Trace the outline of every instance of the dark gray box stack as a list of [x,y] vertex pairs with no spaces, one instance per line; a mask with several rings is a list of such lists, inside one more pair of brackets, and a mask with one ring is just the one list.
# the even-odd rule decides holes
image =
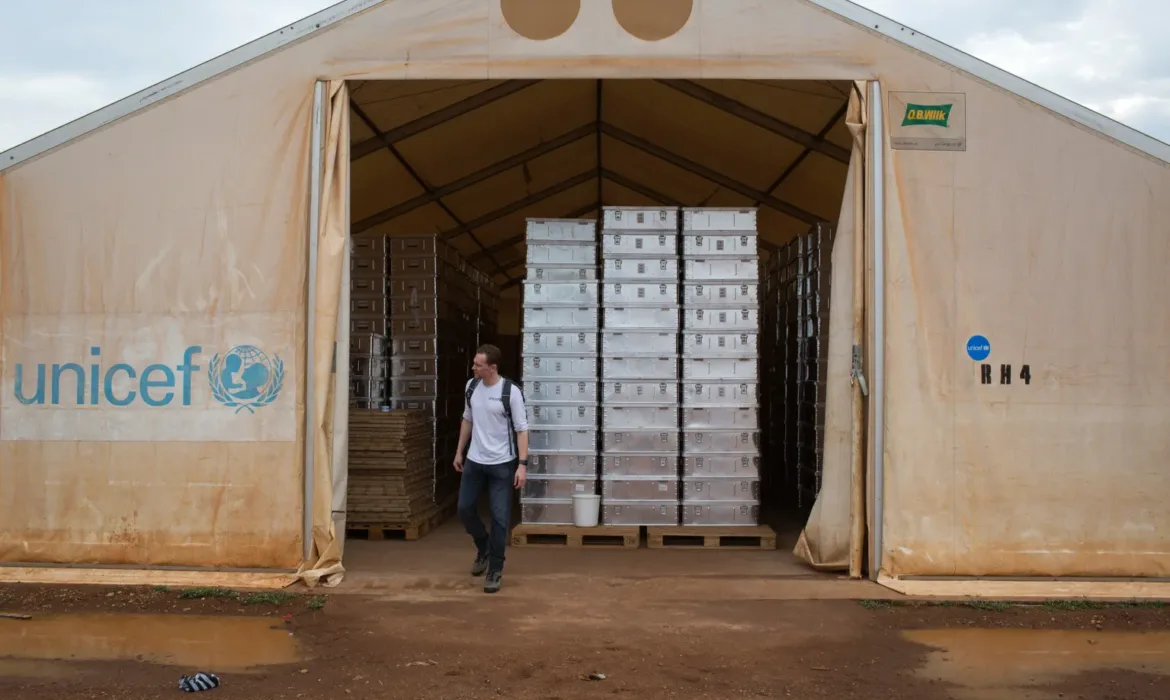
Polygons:
[[376,409],[384,405],[388,399],[389,379],[389,363],[387,357],[389,247],[385,238],[353,239],[351,251],[350,330],[350,380],[349,403],[353,408]]
[[475,349],[481,336],[479,326],[479,288],[468,272],[471,268],[453,247],[436,234],[390,238],[390,333],[391,359],[390,406],[399,409],[423,410],[432,416],[432,441],[435,464],[433,492],[436,502],[443,502],[455,493],[458,480],[452,466],[466,397],[464,391]]
[[682,249],[684,274],[683,293],[682,380],[682,434],[682,524],[688,526],[758,525],[760,492],[759,355],[760,311],[756,209],[695,208],[683,210]]
[[680,324],[678,234],[678,209],[666,208],[609,207],[604,209],[602,237],[602,392],[601,521],[607,525],[677,525],[679,520],[679,429],[678,336]]
[[521,519],[524,524],[573,524],[573,494],[596,494],[597,473],[598,380],[597,375],[599,311],[596,250],[597,222],[592,220],[531,219],[527,223],[527,274],[524,284],[521,351],[522,375],[529,421],[529,476],[521,494]]

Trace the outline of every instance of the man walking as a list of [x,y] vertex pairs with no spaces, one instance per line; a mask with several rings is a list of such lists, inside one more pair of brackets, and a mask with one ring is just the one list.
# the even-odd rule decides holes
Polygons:
[[[463,474],[458,500],[458,515],[475,543],[478,552],[472,568],[472,576],[486,575],[484,591],[493,594],[500,589],[507,541],[511,519],[512,489],[520,489],[525,483],[528,447],[528,426],[522,394],[519,388],[497,373],[502,351],[494,345],[484,345],[478,348],[473,363],[474,378],[467,383],[465,406],[454,467]],[[478,514],[477,505],[480,494],[486,486],[489,494],[491,515],[490,538]]]

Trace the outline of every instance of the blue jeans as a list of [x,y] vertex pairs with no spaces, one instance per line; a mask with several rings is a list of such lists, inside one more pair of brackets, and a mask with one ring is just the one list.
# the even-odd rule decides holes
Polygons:
[[[489,572],[502,572],[505,559],[505,552],[511,521],[511,508],[515,473],[518,462],[514,461],[493,465],[485,465],[466,459],[464,463],[457,508],[459,517],[467,531],[474,540],[479,556],[489,556]],[[477,506],[479,497],[485,486],[488,490],[491,516],[490,538],[479,516]]]

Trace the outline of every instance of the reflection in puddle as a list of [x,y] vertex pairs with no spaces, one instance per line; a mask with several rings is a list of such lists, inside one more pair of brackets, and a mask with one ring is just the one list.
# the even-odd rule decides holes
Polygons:
[[26,621],[0,620],[0,675],[59,676],[66,672],[52,661],[134,661],[181,666],[193,670],[242,672],[252,667],[295,663],[300,657],[297,642],[276,618],[169,615],[80,614],[37,617]]
[[1054,699],[1058,694],[1045,692],[1042,687],[1086,671],[1117,669],[1170,676],[1170,633],[1120,633],[1093,631],[1010,629],[911,630],[902,634],[909,641],[934,648],[929,654],[925,666],[915,674],[921,678],[954,684],[953,696],[962,700]]

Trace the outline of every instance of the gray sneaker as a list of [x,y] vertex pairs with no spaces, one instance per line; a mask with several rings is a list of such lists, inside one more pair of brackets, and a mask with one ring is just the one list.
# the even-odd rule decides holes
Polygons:
[[493,571],[487,574],[484,585],[484,593],[495,593],[499,591],[502,583],[502,573]]
[[472,577],[476,577],[484,575],[487,570],[489,562],[489,557],[486,555],[481,555],[476,557],[471,570]]

